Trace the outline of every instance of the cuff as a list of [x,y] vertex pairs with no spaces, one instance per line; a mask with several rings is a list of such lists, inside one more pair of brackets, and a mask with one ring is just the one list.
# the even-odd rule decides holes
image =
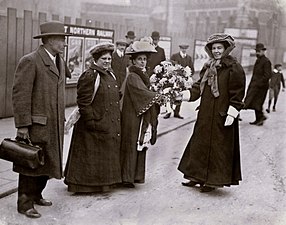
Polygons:
[[190,90],[186,90],[181,92],[182,94],[182,101],[190,101],[191,97],[191,93]]
[[238,116],[239,112],[237,109],[232,106],[229,106],[227,113],[229,115],[235,118]]

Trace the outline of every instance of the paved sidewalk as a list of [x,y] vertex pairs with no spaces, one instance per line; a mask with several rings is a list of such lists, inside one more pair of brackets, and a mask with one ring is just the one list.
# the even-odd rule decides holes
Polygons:
[[[159,137],[169,132],[179,128],[185,125],[195,121],[196,113],[195,109],[198,105],[198,101],[196,102],[183,102],[181,109],[181,114],[185,119],[178,119],[173,117],[173,113],[169,119],[163,119],[164,114],[164,110],[162,107],[159,118],[158,133],[158,137]],[[4,160],[0,159],[0,198],[2,198],[17,191],[18,174],[12,171],[12,163]],[[16,134],[16,130],[14,127],[14,122],[13,117],[10,118],[0,119],[0,143],[5,138],[14,138]],[[65,135],[64,150],[63,155],[64,153],[64,160],[63,164],[65,165],[69,147],[71,135],[72,131],[67,135]],[[67,117],[75,107],[67,107],[66,110]]]

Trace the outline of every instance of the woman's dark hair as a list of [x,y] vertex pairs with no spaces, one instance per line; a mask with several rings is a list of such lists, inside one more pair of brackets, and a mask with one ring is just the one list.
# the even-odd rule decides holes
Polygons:
[[147,61],[150,57],[150,55],[151,53],[142,52],[140,53],[141,52],[137,53],[130,54],[130,58],[131,60],[135,60],[138,56],[143,54],[146,55],[147,59]]
[[227,41],[218,41],[216,42],[215,42],[207,44],[208,49],[211,51],[212,49],[212,45],[216,43],[220,43],[223,44],[224,48],[226,49],[231,46],[230,45]]
[[105,51],[102,51],[98,53],[93,54],[92,56],[95,62],[103,55],[109,53],[111,54],[109,55],[112,55],[112,51],[108,50],[103,50]]

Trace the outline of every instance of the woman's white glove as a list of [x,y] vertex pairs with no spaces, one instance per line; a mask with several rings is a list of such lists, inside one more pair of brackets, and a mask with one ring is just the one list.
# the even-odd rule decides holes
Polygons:
[[228,126],[232,125],[234,121],[234,117],[230,115],[227,115],[224,125],[224,126]]

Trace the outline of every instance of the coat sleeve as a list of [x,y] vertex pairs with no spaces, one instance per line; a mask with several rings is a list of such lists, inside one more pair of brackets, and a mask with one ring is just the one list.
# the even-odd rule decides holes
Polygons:
[[78,81],[77,88],[77,102],[81,116],[85,121],[94,119],[93,111],[91,103],[94,90],[95,77],[93,74],[92,70],[86,70],[80,77]]
[[23,56],[25,57],[21,58],[15,72],[13,88],[12,95],[13,108],[15,124],[16,127],[24,127],[32,125],[32,100],[33,86],[36,75],[36,67],[35,62],[32,57],[28,56]]
[[191,91],[191,96],[190,101],[195,101],[200,98],[200,86],[202,78],[206,70],[206,69],[205,65],[200,72],[200,77],[198,81],[194,83],[190,91]]
[[281,82],[284,89],[285,87],[285,80],[282,72],[281,75]]
[[136,114],[138,116],[144,113],[153,105],[160,99],[161,95],[148,89],[147,87],[142,80],[136,75],[132,75],[132,72],[128,77],[126,84],[126,87],[128,91],[129,92],[133,107],[135,108]]
[[234,63],[230,72],[230,73],[228,85],[229,91],[228,89],[229,94],[229,98],[230,106],[234,107],[237,111],[241,110],[243,108],[244,104],[242,100],[243,100],[245,92],[245,86],[246,80],[245,73],[241,65],[237,63]]
[[269,82],[270,77],[271,79],[272,73],[271,63],[268,59],[263,65],[263,74],[262,78],[264,82],[265,83]]

